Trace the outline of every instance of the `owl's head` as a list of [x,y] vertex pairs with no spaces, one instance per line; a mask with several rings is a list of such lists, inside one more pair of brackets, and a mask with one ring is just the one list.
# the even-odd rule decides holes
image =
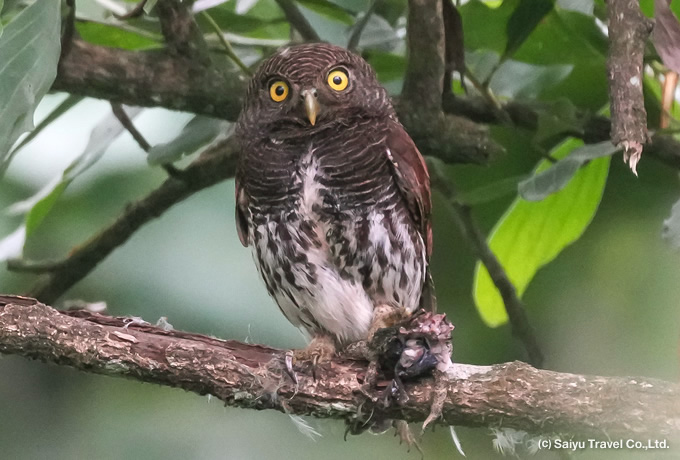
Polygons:
[[250,82],[239,124],[242,128],[267,127],[269,132],[282,131],[293,128],[294,132],[302,134],[336,124],[346,124],[353,118],[363,118],[392,116],[394,112],[388,94],[378,82],[374,71],[364,59],[338,46],[318,43],[300,45],[283,48],[262,63]]

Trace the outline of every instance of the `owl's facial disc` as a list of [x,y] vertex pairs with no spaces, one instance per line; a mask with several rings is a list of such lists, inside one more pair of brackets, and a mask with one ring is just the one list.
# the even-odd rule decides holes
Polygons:
[[317,116],[320,110],[320,107],[318,101],[317,90],[314,88],[302,90],[301,92],[301,96],[303,100],[304,107],[306,115],[310,122],[313,127],[315,125]]

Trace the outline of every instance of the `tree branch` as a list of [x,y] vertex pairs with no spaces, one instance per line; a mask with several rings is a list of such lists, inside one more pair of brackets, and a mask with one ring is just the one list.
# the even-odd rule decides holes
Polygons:
[[443,83],[446,71],[445,58],[445,35],[441,0],[409,0],[407,41],[408,49],[408,62],[401,96],[397,105],[399,118],[423,154],[437,157],[448,163],[457,162],[484,164],[503,152],[503,148],[490,139],[488,128],[472,122],[468,119],[443,113],[442,106]]
[[[383,407],[376,404],[381,388],[370,389],[369,399],[360,391],[367,367],[366,363],[338,358],[316,370],[317,379],[312,378],[311,363],[296,363],[297,385],[281,370],[284,351],[160,328],[82,311],[59,312],[32,299],[0,295],[0,352],[73,367],[83,371],[138,380],[216,396],[230,406],[255,409],[272,409],[289,413],[348,420],[366,413],[421,423],[429,413],[434,380],[427,378],[406,384],[408,402]],[[535,434],[569,436],[600,439],[680,439],[680,385],[644,378],[595,377],[537,370],[523,363],[514,362],[492,366],[453,365],[447,372],[447,395],[440,423],[449,425],[517,428]]]
[[317,42],[321,41],[320,37],[297,7],[292,0],[276,0],[276,2],[282,10],[288,21],[306,42]]
[[175,55],[162,51],[136,52],[93,45],[75,39],[68,54],[62,57],[53,89],[135,106],[160,107],[217,117],[232,121],[237,119],[245,92],[246,78],[236,69],[220,69],[188,57]]
[[201,32],[194,19],[191,9],[191,2],[176,0],[162,0],[156,4],[161,30],[170,53],[187,57],[192,58],[205,64],[209,63],[209,58],[208,47]]
[[652,29],[652,23],[640,12],[639,0],[616,0],[608,2],[609,32],[609,56],[607,62],[612,119],[611,139],[614,144],[624,148],[624,158],[637,176],[636,166],[640,158],[643,146],[648,141],[647,120],[642,87],[643,78],[644,54],[647,39]]
[[[463,98],[449,97],[444,99],[444,109],[447,113],[451,113],[468,118],[478,123],[485,123],[500,124],[505,122],[496,111],[483,98],[477,97]],[[644,153],[674,169],[680,169],[680,142],[670,135],[656,133],[652,137],[652,141],[644,146]],[[610,139],[611,122],[609,118],[584,111],[580,111],[578,118],[582,121],[583,131],[564,133],[582,139],[587,143],[596,143]],[[515,126],[534,131],[538,126],[540,103],[532,102],[531,104],[517,101],[510,101],[502,106],[503,112],[509,116],[510,120]]]

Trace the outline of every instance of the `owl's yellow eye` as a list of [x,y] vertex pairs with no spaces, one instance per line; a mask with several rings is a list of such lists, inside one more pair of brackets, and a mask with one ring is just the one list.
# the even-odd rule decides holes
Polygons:
[[342,70],[334,70],[329,73],[327,80],[328,83],[331,88],[336,91],[342,91],[346,89],[349,82],[349,78],[346,72]]
[[287,97],[289,92],[289,88],[287,84],[283,81],[274,81],[270,86],[270,96],[272,100],[276,102],[280,102],[284,101]]

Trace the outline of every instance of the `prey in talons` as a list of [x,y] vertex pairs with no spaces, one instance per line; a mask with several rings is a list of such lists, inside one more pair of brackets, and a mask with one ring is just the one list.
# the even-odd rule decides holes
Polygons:
[[[445,315],[420,310],[396,325],[379,329],[374,333],[370,341],[351,344],[348,354],[368,359],[370,364],[363,382],[362,392],[370,401],[373,408],[367,415],[368,419],[357,418],[348,422],[348,433],[358,434],[368,429],[375,432],[379,427],[388,428],[390,423],[381,414],[387,411],[391,404],[404,405],[409,399],[405,383],[427,376],[434,376],[435,382],[430,413],[423,425],[423,430],[440,417],[446,396],[446,371],[452,363],[451,358],[452,349],[451,336],[454,327],[447,319]],[[397,432],[403,441],[412,444],[413,435],[402,426],[398,426]],[[379,380],[388,380],[388,384],[379,396],[375,396]],[[407,432],[407,436],[402,435]]]

